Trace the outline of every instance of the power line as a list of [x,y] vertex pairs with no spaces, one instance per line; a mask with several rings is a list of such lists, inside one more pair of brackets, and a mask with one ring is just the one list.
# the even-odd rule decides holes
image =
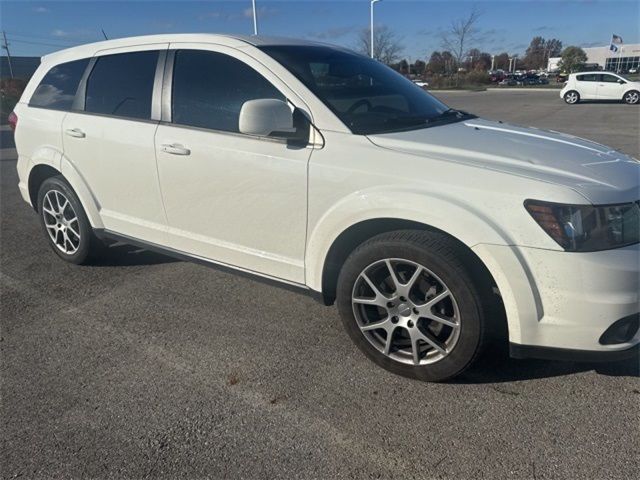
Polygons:
[[29,41],[16,39],[12,39],[12,42],[17,43],[21,43],[33,45],[39,45],[50,46],[66,48],[71,47],[77,45],[70,44],[62,45],[64,44],[59,44],[40,42]]
[[28,33],[16,33],[8,31],[6,33],[11,37],[17,37],[29,39],[33,39],[51,41],[63,43],[73,43],[66,40],[61,39],[59,40],[55,38],[48,37],[36,35]]

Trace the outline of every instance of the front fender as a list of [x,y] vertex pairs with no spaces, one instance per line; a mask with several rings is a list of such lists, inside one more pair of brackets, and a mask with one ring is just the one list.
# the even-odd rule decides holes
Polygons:
[[330,248],[339,235],[355,224],[368,220],[379,219],[391,219],[406,220],[421,223],[444,231],[470,247],[480,243],[507,245],[514,243],[509,234],[479,211],[455,198],[439,196],[416,188],[412,189],[405,186],[395,188],[376,188],[356,192],[343,198],[323,214],[315,223],[310,231],[305,258],[307,286],[321,292],[324,263]]

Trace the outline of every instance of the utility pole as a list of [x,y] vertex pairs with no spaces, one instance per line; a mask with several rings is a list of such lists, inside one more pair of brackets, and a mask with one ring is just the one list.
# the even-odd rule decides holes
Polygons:
[[256,0],[252,0],[253,20],[254,31],[254,35],[258,36],[258,30],[257,15],[256,4]]
[[9,43],[7,42],[6,33],[7,32],[3,31],[3,42],[2,49],[3,49],[7,51],[7,57],[10,74],[10,75],[13,80],[14,76],[12,65],[12,62],[9,47]]
[[370,3],[370,50],[371,50],[370,54],[371,58],[374,58],[374,4],[382,0],[371,0]]

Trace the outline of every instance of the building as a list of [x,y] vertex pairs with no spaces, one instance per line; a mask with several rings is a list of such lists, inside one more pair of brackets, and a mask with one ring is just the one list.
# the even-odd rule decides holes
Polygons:
[[[13,77],[26,80],[29,80],[40,64],[40,57],[26,57],[16,56],[18,57],[11,56],[11,65],[13,72]],[[0,78],[9,78],[11,75],[8,59],[6,56],[0,56]]]
[[[600,47],[583,48],[587,56],[587,60],[586,64],[592,67],[604,70],[625,73],[634,68],[637,69],[640,67],[640,44],[626,44],[621,46],[620,54],[611,52],[608,45]],[[560,57],[551,57],[548,61],[547,71],[559,71],[558,65],[561,59]]]

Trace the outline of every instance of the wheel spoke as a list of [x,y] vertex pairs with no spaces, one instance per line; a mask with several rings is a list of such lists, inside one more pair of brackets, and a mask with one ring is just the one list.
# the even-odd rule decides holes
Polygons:
[[446,349],[434,338],[430,338],[432,336],[421,331],[417,330],[416,336],[417,340],[421,340],[425,342],[431,346],[443,355],[446,355],[447,353]]
[[432,313],[430,314],[425,314],[424,317],[428,319],[442,324],[448,326],[452,328],[458,328],[459,326],[456,322],[439,316]]
[[67,227],[69,231],[70,231],[75,235],[77,239],[80,239],[80,234],[69,225]]
[[430,309],[438,303],[451,295],[450,290],[446,289],[439,294],[436,295],[436,296],[429,300],[423,305],[421,307],[425,308]]
[[412,276],[409,280],[406,285],[407,293],[411,291],[415,283],[419,277],[423,270],[423,268],[419,266],[417,266]]
[[393,339],[393,335],[395,331],[395,326],[392,324],[390,328],[387,329],[387,336],[385,342],[384,350],[383,353],[388,356],[391,350]]
[[387,330],[389,326],[391,324],[387,318],[383,320],[379,321],[370,323],[360,327],[362,331],[367,331],[379,329],[383,329]]
[[390,261],[391,260],[385,259],[385,263],[390,274],[390,276],[395,288],[395,291],[398,292],[401,288],[403,286],[401,282],[400,282],[392,265]]

